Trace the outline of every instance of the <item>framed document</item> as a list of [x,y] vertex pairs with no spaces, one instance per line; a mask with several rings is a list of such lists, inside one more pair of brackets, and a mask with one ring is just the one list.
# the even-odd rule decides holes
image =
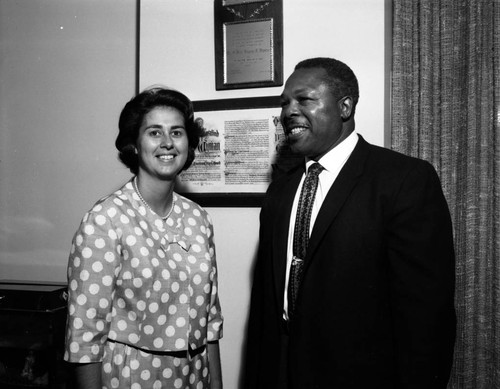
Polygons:
[[202,125],[203,133],[192,166],[187,170],[181,173],[176,184],[176,191],[204,206],[223,206],[227,207],[240,206],[254,207],[260,205],[266,190],[273,177],[283,173],[303,161],[303,157],[292,154],[287,144],[280,120],[279,96],[265,97],[194,101],[195,119]]
[[278,86],[283,85],[283,41],[282,0],[257,1],[253,0],[215,0],[214,5],[216,88],[218,90]]

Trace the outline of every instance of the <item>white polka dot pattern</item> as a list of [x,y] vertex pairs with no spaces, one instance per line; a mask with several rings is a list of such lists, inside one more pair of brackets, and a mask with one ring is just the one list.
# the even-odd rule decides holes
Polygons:
[[148,209],[144,208],[130,181],[115,193],[101,200],[85,215],[73,241],[68,267],[69,314],[65,358],[69,362],[101,362],[107,338],[147,350],[160,351],[176,351],[199,348],[208,342],[222,338],[222,319],[217,291],[217,273],[212,223],[206,211],[191,201],[174,193],[175,206],[171,216],[165,221]]

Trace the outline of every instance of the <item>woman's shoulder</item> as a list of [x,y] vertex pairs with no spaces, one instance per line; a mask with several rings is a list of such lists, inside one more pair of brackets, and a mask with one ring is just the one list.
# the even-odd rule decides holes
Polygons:
[[106,214],[107,216],[111,216],[125,212],[129,209],[129,213],[134,208],[133,204],[135,203],[133,197],[134,190],[132,182],[128,181],[118,189],[113,192],[106,195],[97,200],[86,213],[86,217],[98,214]]
[[208,212],[200,205],[196,202],[183,195],[176,193],[177,201],[178,205],[181,207],[183,212],[188,215],[190,214],[196,217],[200,217],[207,220],[212,224],[211,218]]

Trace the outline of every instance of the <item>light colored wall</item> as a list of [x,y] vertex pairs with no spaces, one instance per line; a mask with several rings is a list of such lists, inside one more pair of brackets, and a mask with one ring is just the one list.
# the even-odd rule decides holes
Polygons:
[[[360,86],[360,98],[356,117],[357,129],[370,142],[383,145],[384,141],[385,35],[385,0],[283,0],[284,5],[284,79],[291,74],[296,63],[305,58],[317,56],[328,56],[337,58],[347,63],[357,75]],[[153,84],[161,83],[181,90],[194,100],[280,95],[282,87],[244,89],[240,90],[215,91],[215,79],[213,1],[205,0],[142,0],[140,12],[140,60],[139,83],[141,89]]]
[[[357,129],[368,141],[380,145],[384,144],[385,86],[385,2],[381,0],[284,0],[284,78],[290,75],[296,63],[305,58],[317,56],[330,56],[342,60],[351,66],[356,74],[360,85],[360,97],[356,117]],[[142,0],[140,12],[140,60],[139,83],[141,89],[153,84],[164,84],[181,90],[194,100],[280,95],[283,87],[219,91],[215,90],[215,68],[213,34],[213,2],[200,0]],[[227,388],[237,388],[240,370],[241,352],[247,314],[251,282],[250,274],[258,241],[258,208],[210,208],[209,212],[214,220],[215,235],[220,278],[220,296],[225,317],[224,338],[221,342],[221,349],[225,384]]]
[[[0,278],[64,281],[68,250],[72,236],[83,214],[98,198],[119,186],[130,174],[117,160],[113,144],[117,131],[117,119],[122,107],[134,94],[137,80],[141,89],[151,84],[162,83],[180,89],[194,100],[279,95],[282,87],[221,91],[215,91],[213,41],[213,0],[142,0],[140,4],[140,39],[136,40],[137,0],[0,0]],[[360,83],[361,95],[357,111],[357,129],[368,140],[382,146],[384,137],[385,89],[385,36],[384,0],[284,0],[284,73],[286,78],[300,59],[313,56],[333,56],[347,62],[357,74]],[[225,388],[237,388],[251,281],[251,271],[257,243],[259,208],[207,208],[214,221],[220,276],[220,291],[225,319],[225,336],[221,343]],[[136,80],[136,43],[140,43],[140,72]]]
[[117,187],[130,174],[117,160],[113,144],[117,131],[117,118],[125,102],[134,95],[136,83],[136,0],[0,0],[0,278],[64,281],[68,253],[72,236],[84,212],[89,209],[95,200]]

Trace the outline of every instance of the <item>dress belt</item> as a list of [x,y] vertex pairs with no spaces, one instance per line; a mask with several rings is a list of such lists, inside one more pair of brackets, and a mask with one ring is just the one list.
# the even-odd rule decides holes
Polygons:
[[187,358],[189,352],[189,356],[192,358],[197,355],[202,353],[206,349],[206,344],[196,349],[192,349],[190,346],[188,350],[174,351],[160,351],[145,349],[138,347],[130,345],[131,344],[124,343],[114,340],[108,338],[107,341],[114,343],[119,343],[135,349],[142,352],[154,355],[161,356],[168,356],[182,358]]

